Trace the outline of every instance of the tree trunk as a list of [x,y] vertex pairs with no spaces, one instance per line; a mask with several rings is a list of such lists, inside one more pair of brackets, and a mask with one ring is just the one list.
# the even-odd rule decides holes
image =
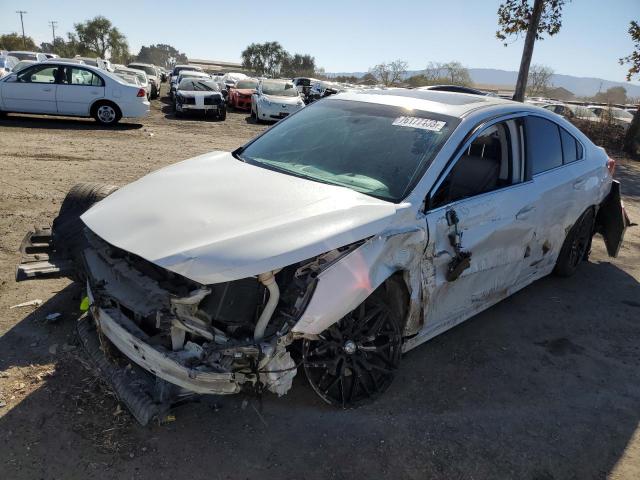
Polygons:
[[534,45],[541,16],[544,6],[545,0],[535,0],[531,17],[529,23],[524,45],[522,57],[517,81],[516,88],[514,93],[513,100],[522,102],[524,100],[529,70],[533,53]]
[[631,124],[625,136],[623,149],[627,153],[633,158],[640,159],[640,105],[635,114]]

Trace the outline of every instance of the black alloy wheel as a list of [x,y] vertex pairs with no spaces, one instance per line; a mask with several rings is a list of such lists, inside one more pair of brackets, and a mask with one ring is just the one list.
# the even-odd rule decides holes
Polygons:
[[321,334],[317,340],[304,340],[302,348],[304,370],[313,389],[325,402],[343,408],[356,407],[374,399],[388,389],[391,384],[400,361],[402,342],[400,313],[392,308],[387,300],[387,292],[381,286],[357,308]]

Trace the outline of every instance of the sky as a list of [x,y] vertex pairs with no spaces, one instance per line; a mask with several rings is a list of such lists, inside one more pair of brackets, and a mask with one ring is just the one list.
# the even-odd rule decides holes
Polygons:
[[[374,0],[326,0],[311,2],[282,0],[208,1],[184,0],[168,2],[139,0],[96,2],[72,0],[44,1],[28,0],[0,0],[0,34],[20,31],[20,19],[15,10],[25,10],[25,33],[39,42],[51,40],[50,19],[58,22],[56,36],[73,30],[73,25],[98,15],[105,16],[126,35],[132,53],[137,53],[140,46],[161,43],[171,44],[189,57],[240,62],[241,51],[252,42],[278,41],[291,53],[308,53],[315,57],[317,65],[329,72],[366,71],[376,64],[397,59],[407,60],[410,70],[421,70],[430,62],[458,61],[470,68],[493,68],[507,70],[518,70],[523,40],[514,40],[506,47],[494,37],[497,26],[497,9],[502,0],[397,0],[381,2]],[[627,69],[618,64],[618,59],[631,53],[634,46],[627,31],[630,20],[640,20],[640,0],[573,0],[565,7],[562,28],[559,34],[536,43],[532,62],[551,67],[556,73],[624,82]]]

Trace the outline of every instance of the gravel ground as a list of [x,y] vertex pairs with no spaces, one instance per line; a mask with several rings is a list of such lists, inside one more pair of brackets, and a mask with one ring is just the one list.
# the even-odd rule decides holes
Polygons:
[[[226,122],[174,119],[165,103],[153,101],[151,116],[140,123],[128,120],[116,129],[101,129],[93,121],[11,115],[0,122],[0,472],[0,479],[170,478],[315,479],[392,478],[491,479],[502,478],[537,479],[640,478],[640,229],[630,228],[618,259],[607,258],[601,239],[595,240],[591,260],[571,279],[545,278],[460,326],[407,354],[393,386],[378,402],[356,410],[338,411],[319,402],[300,374],[287,396],[208,398],[179,407],[165,423],[144,428],[136,424],[90,370],[73,331],[80,298],[80,287],[60,279],[16,284],[13,279],[21,239],[29,227],[51,223],[68,188],[81,180],[123,185],[157,168],[215,149],[232,149],[266,128],[252,123],[246,114],[230,113]],[[640,164],[619,159],[618,172],[632,219],[640,220]],[[42,306],[9,309],[14,304],[41,298]],[[57,323],[46,322],[46,314],[63,313]]]

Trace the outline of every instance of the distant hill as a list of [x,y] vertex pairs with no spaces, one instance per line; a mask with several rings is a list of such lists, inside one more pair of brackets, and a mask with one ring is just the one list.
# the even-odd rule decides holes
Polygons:
[[[616,82],[597,78],[585,77],[579,77],[568,75],[554,74],[551,81],[554,87],[562,87],[572,92],[577,96],[592,96],[601,91],[605,91],[609,88],[617,86],[623,86],[627,91],[627,95],[631,97],[640,97],[640,86],[625,82]],[[468,70],[474,83],[510,87],[515,85],[517,78],[517,72],[496,69],[480,68],[472,68]],[[358,77],[362,76],[367,72],[341,72],[339,73],[328,73],[327,76],[350,75]],[[421,73],[421,71],[409,71],[406,76],[410,76]]]

